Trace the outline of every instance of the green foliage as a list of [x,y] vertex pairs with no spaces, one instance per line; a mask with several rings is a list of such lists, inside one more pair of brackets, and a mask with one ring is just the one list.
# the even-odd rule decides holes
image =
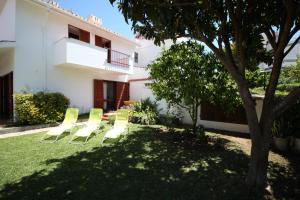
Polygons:
[[167,112],[164,114],[160,114],[158,119],[159,123],[165,125],[169,127],[173,125],[180,125],[182,123],[183,115],[181,107],[171,106],[169,104]]
[[249,88],[262,87],[264,86],[265,80],[264,74],[263,74],[259,68],[258,68],[254,70],[246,70],[245,76],[248,83]]
[[135,112],[132,117],[134,123],[136,123],[146,125],[152,125],[156,124],[157,120],[157,114],[154,112],[150,110],[144,110],[146,111]]
[[296,64],[294,65],[289,66],[282,70],[279,80],[279,84],[300,84],[300,57],[298,57],[297,60]]
[[50,123],[63,120],[65,112],[69,105],[69,100],[63,95],[59,93],[50,93],[40,92],[35,94],[30,93],[26,94],[14,94],[15,107],[16,115],[16,119],[18,124],[26,125],[27,124],[39,124]]
[[45,116],[44,116],[40,113],[38,108],[34,105],[34,100],[33,94],[15,94],[14,96],[15,104],[15,108],[17,123],[20,124],[37,124],[43,121],[45,121]]
[[134,110],[137,112],[145,111],[147,110],[151,111],[155,113],[159,113],[158,105],[156,101],[150,101],[152,100],[148,97],[149,98],[144,99],[139,102],[137,102],[134,106]]
[[113,125],[115,121],[116,117],[114,115],[110,115],[108,118],[108,123],[111,125]]
[[205,130],[204,126],[200,125],[201,126],[197,126],[196,131],[195,130],[196,135],[199,140],[205,140],[206,139]]
[[[280,137],[294,136],[300,138],[300,132],[299,134],[300,126],[300,101],[299,101],[295,104],[291,105],[291,107],[282,114],[275,120],[273,124],[272,131],[273,136]],[[283,96],[277,96],[276,101],[277,103],[281,101],[285,97]]]
[[221,104],[231,109],[235,108],[240,101],[237,95],[236,86],[228,74],[223,68],[219,61],[213,54],[205,52],[204,47],[196,42],[190,41],[172,45],[169,49],[162,52],[161,56],[148,66],[153,83],[150,86],[159,101],[160,100],[164,99],[171,105],[176,105],[187,109],[195,125],[198,117],[198,108],[203,101],[210,102],[217,104]]
[[138,102],[134,105],[134,109],[133,110],[130,114],[130,121],[133,123],[137,123],[147,125],[152,125],[157,123],[159,112],[158,106],[157,102],[154,102],[149,99],[151,98],[147,98]]

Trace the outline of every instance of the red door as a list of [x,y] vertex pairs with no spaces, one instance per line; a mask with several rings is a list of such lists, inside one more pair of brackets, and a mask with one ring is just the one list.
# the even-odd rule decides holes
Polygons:
[[103,80],[96,80],[95,78],[94,83],[94,107],[97,108],[103,108]]
[[0,117],[5,118],[12,118],[13,114],[13,72],[10,73],[2,77],[0,77]]
[[128,101],[129,99],[129,83],[123,82],[116,82],[116,109],[118,109],[122,106],[124,105],[124,101]]

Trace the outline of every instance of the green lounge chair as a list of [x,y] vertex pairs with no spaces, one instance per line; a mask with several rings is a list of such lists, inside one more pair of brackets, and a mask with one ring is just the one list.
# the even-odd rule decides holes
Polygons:
[[101,124],[102,114],[103,116],[103,110],[101,109],[97,109],[93,108],[95,109],[91,109],[89,116],[88,123],[87,121],[86,126],[81,129],[80,129],[74,134],[69,142],[69,143],[73,143],[78,144],[80,143],[71,142],[76,138],[81,137],[85,137],[86,139],[84,143],[85,144],[88,140],[88,139],[91,135],[94,132],[98,129],[100,128]]
[[117,113],[116,118],[114,124],[114,125],[104,136],[100,144],[102,146],[105,139],[115,139],[119,137],[121,135],[125,133],[126,136],[126,132],[129,132],[128,126],[129,110],[123,109],[119,109],[121,110],[117,110]]
[[65,117],[62,123],[58,126],[52,129],[45,134],[41,139],[42,142],[47,136],[54,137],[56,137],[54,141],[52,142],[56,142],[61,135],[65,132],[70,132],[71,134],[72,127],[73,129],[76,124],[76,122],[78,118],[79,109],[77,108],[68,108],[66,112]]

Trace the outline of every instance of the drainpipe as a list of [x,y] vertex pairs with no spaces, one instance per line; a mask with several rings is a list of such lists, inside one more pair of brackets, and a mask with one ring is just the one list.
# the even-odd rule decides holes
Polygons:
[[47,10],[45,14],[45,20],[44,24],[42,28],[42,37],[43,41],[42,48],[44,56],[44,65],[45,75],[44,82],[44,86],[43,90],[46,91],[47,91],[48,87],[48,55],[47,38],[47,31],[48,21],[49,15],[51,8],[48,4],[47,6]]

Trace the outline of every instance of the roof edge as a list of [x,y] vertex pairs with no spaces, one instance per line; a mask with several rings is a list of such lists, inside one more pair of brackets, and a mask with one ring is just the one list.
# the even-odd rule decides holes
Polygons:
[[77,16],[71,13],[70,13],[66,10],[65,9],[56,7],[44,1],[40,0],[26,0],[26,2],[34,3],[38,5],[42,6],[48,9],[50,9],[58,13],[71,17],[84,23],[92,27],[106,32],[126,41],[134,45],[139,46],[139,42],[138,44],[134,39],[130,39],[126,37],[121,35],[118,33],[108,29],[108,28],[103,27],[92,24],[87,21],[82,17],[78,15]]

